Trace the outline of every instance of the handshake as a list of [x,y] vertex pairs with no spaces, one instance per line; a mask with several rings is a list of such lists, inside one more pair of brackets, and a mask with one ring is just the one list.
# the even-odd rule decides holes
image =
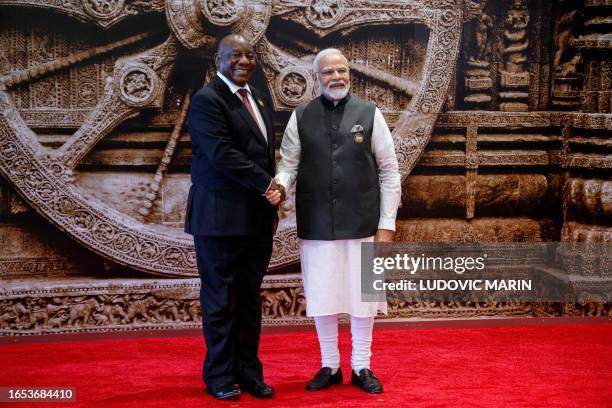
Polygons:
[[271,205],[276,206],[286,198],[286,193],[285,189],[282,185],[278,183],[276,179],[273,178],[270,186],[266,192],[265,197],[267,198]]

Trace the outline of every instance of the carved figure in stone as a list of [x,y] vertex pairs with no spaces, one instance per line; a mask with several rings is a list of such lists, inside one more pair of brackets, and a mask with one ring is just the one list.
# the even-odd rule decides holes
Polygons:
[[282,91],[288,99],[293,99],[298,100],[305,94],[307,86],[306,81],[302,76],[296,73],[290,73],[283,78],[282,85]]
[[604,316],[604,310],[607,300],[603,295],[592,293],[586,291],[582,291],[578,296],[578,304],[580,307],[580,316]]
[[118,304],[104,304],[100,313],[105,316],[107,321],[111,324],[120,323],[126,316],[123,306]]
[[86,325],[90,322],[90,318],[93,312],[101,310],[101,306],[97,300],[93,297],[85,299],[74,298],[75,303],[71,306],[69,314],[68,326],[74,326],[75,324]]
[[311,8],[313,13],[316,18],[323,21],[327,20],[331,20],[336,17],[339,7],[338,0],[313,0],[311,3]]
[[572,302],[567,302],[563,303],[563,310],[562,315],[573,316],[580,315],[580,313],[576,308],[576,303]]
[[458,292],[456,293],[452,293],[449,300],[448,305],[449,308],[462,308],[464,305],[463,294]]
[[49,328],[62,328],[67,321],[68,321],[70,317],[68,313],[67,312],[63,312],[49,319],[47,326]]
[[84,0],[89,6],[91,10],[100,15],[106,16],[116,12],[122,1],[123,0]]
[[151,89],[151,85],[150,81],[145,73],[136,71],[129,74],[126,79],[125,88],[126,92],[128,95],[136,97],[137,99],[141,99],[149,93]]
[[503,57],[504,63],[501,75],[501,84],[504,90],[498,94],[503,102],[499,105],[502,111],[528,111],[527,101],[529,97],[528,89],[530,80],[529,73],[526,69],[526,64],[528,60],[527,52],[529,45],[529,40],[527,36],[527,29],[529,22],[529,12],[524,0],[514,0],[507,13],[507,17],[505,21]]
[[573,10],[568,12],[567,12],[558,20],[554,40],[554,44],[556,48],[553,62],[553,66],[556,71],[559,67],[564,56],[567,53],[570,41],[573,37],[574,22],[579,12],[578,10]]
[[261,291],[263,312],[266,317],[277,318],[285,317],[290,309],[292,302],[292,300],[288,293],[284,290],[276,290],[274,291],[266,290]]
[[192,300],[187,303],[185,318],[185,320],[190,320],[196,322],[200,321],[201,319],[200,307],[199,302],[198,300]]
[[527,57],[525,52],[528,48],[529,42],[527,38],[527,29],[529,21],[529,15],[528,10],[523,0],[514,0],[514,5],[508,11],[508,15],[506,21],[507,28],[504,32],[504,36],[508,44],[504,48],[504,54],[507,54],[505,68],[506,72],[514,73],[523,72],[525,63],[527,62]]
[[160,321],[161,319],[156,308],[152,307],[157,305],[158,301],[154,296],[150,296],[143,299],[137,300],[133,300],[127,303],[127,309],[125,317],[122,321],[124,324],[129,322],[136,323],[136,318],[142,318],[143,322],[156,321]]
[[469,56],[469,59],[477,61],[485,61],[489,58],[491,50],[491,32],[493,28],[493,22],[491,18],[484,10],[481,15],[477,20],[474,32],[474,41],[476,45],[474,49],[475,52]]
[[180,302],[175,299],[165,299],[159,306],[158,311],[158,315],[167,320],[177,321],[181,320],[179,310]]
[[206,0],[206,6],[210,12],[213,17],[222,21],[232,20],[231,19],[236,13],[236,0]]
[[580,76],[583,75],[579,71],[578,67],[582,65],[583,60],[581,54],[576,54],[572,59],[566,62],[556,66],[556,78],[564,78]]
[[32,328],[47,327],[49,319],[49,314],[46,309],[43,299],[39,299],[32,307],[29,313],[30,315],[30,327]]
[[578,107],[580,103],[580,97],[579,93],[582,88],[583,66],[581,53],[578,52],[570,46],[574,38],[574,30],[577,28],[578,18],[582,11],[578,10],[570,10],[564,12],[556,22],[555,31],[553,39],[555,50],[553,58],[552,69],[554,74],[553,79],[553,86],[552,99],[553,105],[561,107],[565,109]]
[[300,316],[305,315],[306,306],[306,302],[303,287],[296,288],[291,288],[290,290],[291,294],[292,302],[289,314],[296,317]]
[[97,326],[105,325],[109,325],[110,321],[107,316],[101,313],[94,313],[92,314],[93,324]]
[[21,324],[23,320],[22,317],[28,317],[27,312],[27,308],[19,301],[14,301],[10,300],[8,305],[4,308],[4,313],[0,317],[0,324],[2,328],[8,328],[12,326],[17,327]]
[[399,310],[403,309],[407,306],[407,302],[403,301],[396,297],[389,299],[388,303],[390,306],[392,310]]

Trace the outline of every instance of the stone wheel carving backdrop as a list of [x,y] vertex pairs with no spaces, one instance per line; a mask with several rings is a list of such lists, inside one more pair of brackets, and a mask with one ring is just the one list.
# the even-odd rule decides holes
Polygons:
[[[189,182],[189,158],[188,137],[183,128],[190,94],[214,72],[211,62],[215,41],[227,32],[239,32],[251,40],[259,57],[258,84],[267,88],[280,119],[276,126],[278,142],[289,112],[318,93],[308,70],[317,51],[330,45],[342,49],[349,58],[353,74],[352,91],[378,104],[391,124],[403,177],[409,174],[429,140],[436,117],[443,107],[457,60],[462,25],[480,6],[459,0],[432,1],[309,0],[302,3],[279,0],[249,0],[223,1],[189,0],[49,2],[2,0],[0,6],[6,12],[0,32],[2,51],[0,86],[0,171],[18,193],[35,210],[82,245],[121,264],[152,273],[171,276],[197,276],[192,238],[182,232],[183,214]],[[277,268],[297,262],[298,256],[292,198],[284,204],[271,267]]]

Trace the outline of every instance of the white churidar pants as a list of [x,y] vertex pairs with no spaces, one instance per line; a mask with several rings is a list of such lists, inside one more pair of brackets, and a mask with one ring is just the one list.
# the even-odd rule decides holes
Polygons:
[[[350,320],[352,341],[351,366],[356,373],[365,368],[370,368],[372,333],[374,318],[370,317],[360,318],[351,316]],[[320,346],[322,367],[329,367],[334,370],[340,367],[340,355],[338,347],[338,315],[317,316],[314,318]]]
[[326,241],[299,239],[302,272],[306,301],[306,314],[314,318],[321,351],[322,367],[331,367],[334,371],[340,367],[340,355],[338,347],[338,313],[345,313],[350,315],[352,342],[351,366],[357,373],[364,368],[370,368],[372,333],[374,318],[378,311],[387,314],[387,302],[361,302],[361,242],[373,242],[373,236],[361,239]]

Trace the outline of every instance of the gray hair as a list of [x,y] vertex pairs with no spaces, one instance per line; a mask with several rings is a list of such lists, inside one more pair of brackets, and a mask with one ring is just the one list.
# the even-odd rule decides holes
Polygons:
[[344,57],[343,53],[339,50],[335,48],[328,48],[321,50],[315,57],[313,63],[312,68],[315,73],[319,73],[319,63],[322,58],[331,55],[340,55]]

